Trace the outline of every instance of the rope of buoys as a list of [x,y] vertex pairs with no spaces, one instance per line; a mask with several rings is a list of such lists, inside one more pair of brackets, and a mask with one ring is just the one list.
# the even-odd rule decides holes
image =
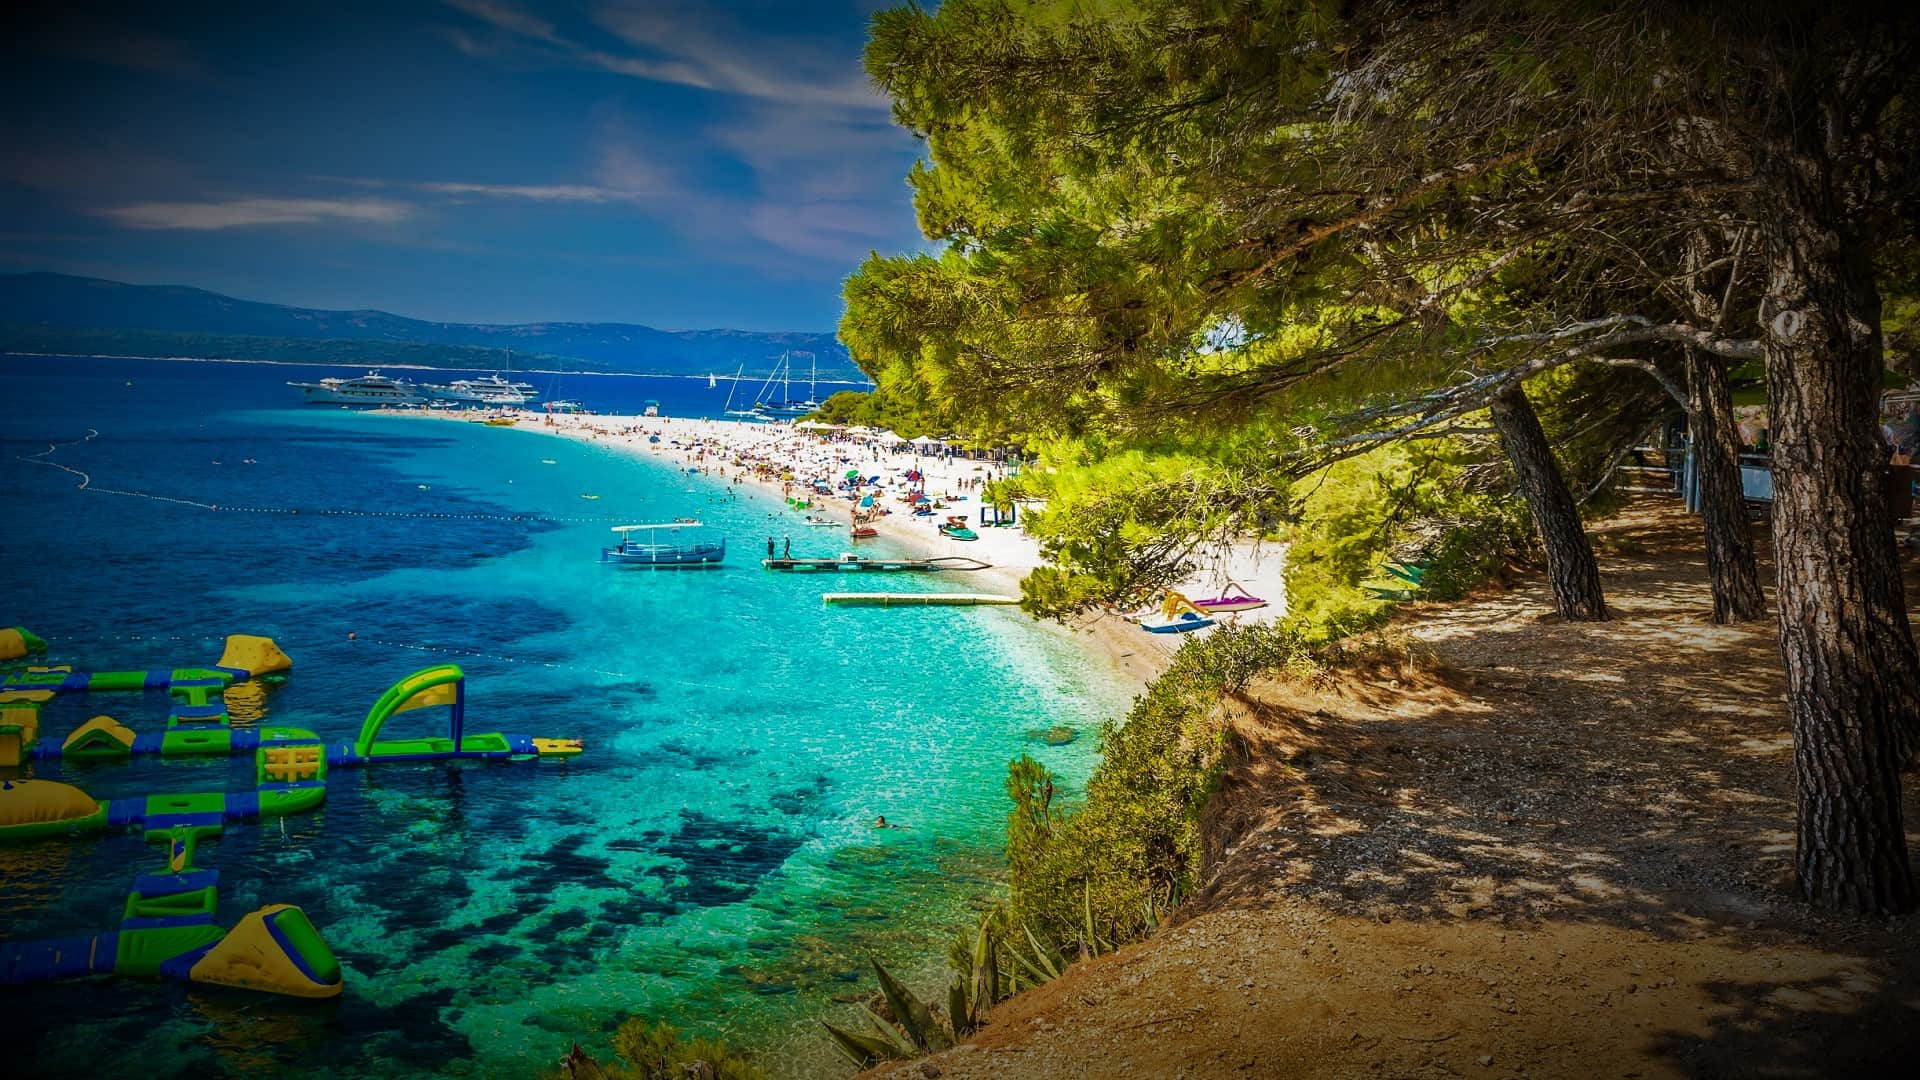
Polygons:
[[122,495],[213,510],[218,508],[213,505],[192,500],[136,491],[107,488],[93,486],[91,476],[83,471],[46,458],[62,447],[82,444],[94,440],[100,433],[94,429],[88,429],[87,434],[80,439],[50,444],[47,450],[31,455],[19,455],[16,460],[49,466],[81,478],[75,490],[88,490],[99,493]]
[[99,437],[99,431],[90,428],[83,438],[50,444],[46,450],[34,454],[17,456],[17,460],[52,467],[80,478],[75,490],[140,498],[217,512],[358,517],[377,517],[401,519],[455,521],[493,521],[506,523],[611,524],[623,522],[625,518],[601,516],[550,515],[534,513],[456,513],[421,511],[367,510],[351,508],[308,508],[277,506],[223,505],[143,491],[109,488],[93,484],[90,473],[46,458],[61,448],[90,442]]

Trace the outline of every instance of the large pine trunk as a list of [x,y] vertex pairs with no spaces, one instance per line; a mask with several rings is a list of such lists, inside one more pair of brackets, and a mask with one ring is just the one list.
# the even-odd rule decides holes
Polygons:
[[1739,441],[1725,368],[1719,359],[1698,350],[1688,349],[1686,359],[1689,423],[1692,429],[1694,462],[1699,484],[1715,623],[1729,623],[1763,618],[1765,607],[1738,461]]
[[1559,613],[1571,621],[1594,621],[1608,618],[1596,561],[1573,497],[1560,470],[1536,414],[1522,387],[1515,385],[1491,401],[1490,412],[1523,495],[1531,511],[1546,552],[1548,577]]
[[1888,452],[1877,431],[1882,372],[1880,304],[1865,238],[1849,235],[1848,214],[1818,133],[1803,130],[1761,150],[1767,212],[1761,215],[1769,278],[1761,311],[1767,363],[1775,497],[1773,523],[1780,633],[1795,750],[1798,832],[1797,869],[1800,889],[1818,907],[1859,912],[1899,912],[1912,908],[1915,897],[1903,830],[1899,770],[1908,757],[1920,688],[1920,662],[1911,637],[1884,483]]

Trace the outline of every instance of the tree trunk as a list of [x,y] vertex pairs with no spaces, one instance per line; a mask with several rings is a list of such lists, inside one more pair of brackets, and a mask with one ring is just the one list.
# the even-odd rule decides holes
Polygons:
[[1692,429],[1695,466],[1699,484],[1716,624],[1756,620],[1764,616],[1765,608],[1738,462],[1739,437],[1733,414],[1725,367],[1720,359],[1690,347],[1686,352],[1689,423]]
[[1801,890],[1817,906],[1862,913],[1910,910],[1915,899],[1903,829],[1898,770],[1910,755],[1920,679],[1883,483],[1889,454],[1877,432],[1882,370],[1879,299],[1866,238],[1851,234],[1843,187],[1827,157],[1818,119],[1802,118],[1796,131],[1759,146],[1765,205],[1760,220],[1768,262],[1768,281],[1760,312],[1767,360],[1775,497],[1773,522],[1780,632],[1795,750],[1798,811],[1797,871]]
[[1560,615],[1573,621],[1596,621],[1608,618],[1597,565],[1573,497],[1560,470],[1537,417],[1522,387],[1514,385],[1491,402],[1490,413],[1545,547],[1549,580]]

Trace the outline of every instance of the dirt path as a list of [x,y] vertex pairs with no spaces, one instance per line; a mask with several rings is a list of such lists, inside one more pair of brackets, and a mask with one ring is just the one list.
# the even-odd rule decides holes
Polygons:
[[[1696,520],[1657,506],[1638,509],[1595,531],[1615,619],[1598,627],[1557,622],[1537,577],[1454,605],[1410,606],[1395,626],[1426,660],[1358,674],[1330,687],[1258,686],[1236,708],[1237,756],[1217,812],[1214,874],[1183,924],[1000,1007],[972,1046],[893,1070],[901,1076],[1837,1075],[1909,1058],[1920,1046],[1920,921],[1817,918],[1791,899],[1791,755],[1772,625],[1713,627]],[[1906,820],[1920,820],[1910,786]]]

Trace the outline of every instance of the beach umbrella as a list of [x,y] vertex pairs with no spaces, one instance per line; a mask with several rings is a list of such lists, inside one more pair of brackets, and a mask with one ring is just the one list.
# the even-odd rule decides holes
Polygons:
[[874,504],[874,498],[871,494],[861,497],[860,506],[864,508],[872,507]]
[[847,479],[856,479],[862,475],[858,469],[850,469],[845,472],[844,477]]

